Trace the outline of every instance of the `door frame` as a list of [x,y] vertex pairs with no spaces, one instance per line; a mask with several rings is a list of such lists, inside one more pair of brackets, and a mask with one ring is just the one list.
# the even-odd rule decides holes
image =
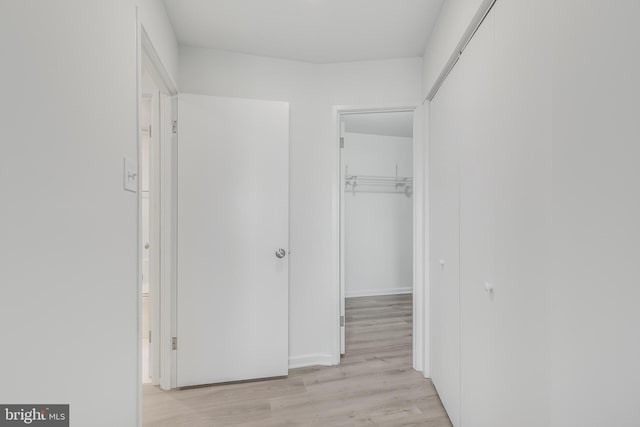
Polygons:
[[[175,252],[163,250],[172,245],[175,238],[175,215],[171,208],[171,203],[158,203],[161,222],[157,241],[160,242],[159,277],[158,291],[160,311],[159,356],[160,385],[163,390],[173,388],[175,383],[175,356],[170,345],[172,335],[175,329],[175,320],[173,306],[175,302]],[[141,132],[143,64],[148,69],[161,93],[174,97],[178,94],[177,87],[159,56],[141,20],[139,8],[136,7],[136,138],[137,170],[141,171]],[[142,425],[142,383],[141,379],[142,363],[142,346],[141,342],[142,320],[142,242],[141,238],[142,224],[142,205],[141,180],[137,179],[137,240],[136,244],[137,262],[136,292],[135,299],[137,303],[135,343],[137,362],[135,372],[135,382],[137,390],[137,426]],[[162,142],[170,141],[175,145],[175,136],[167,133],[168,127],[161,121],[166,119],[167,112],[160,109],[161,122],[158,127],[161,144],[157,164],[160,181],[169,184],[160,186],[160,199],[174,199],[173,186],[175,178],[174,169],[161,166],[167,163],[167,159],[162,160],[162,154],[168,152],[165,148],[168,144]],[[175,118],[175,108],[172,108],[172,119]]]
[[[148,71],[159,91],[156,119],[160,122],[156,127],[159,138],[153,147],[155,151],[150,153],[150,185],[154,186],[149,193],[156,196],[156,201],[150,205],[150,217],[158,220],[151,231],[150,237],[157,245],[156,261],[151,261],[157,274],[157,283],[152,288],[158,296],[154,304],[154,326],[158,329],[157,333],[158,363],[156,370],[159,376],[158,385],[164,390],[175,388],[175,360],[176,356],[171,344],[176,328],[175,306],[176,300],[176,254],[174,248],[177,236],[177,220],[175,207],[177,198],[176,189],[176,151],[177,135],[171,126],[177,115],[177,89],[169,77],[143,26],[141,26],[141,74],[144,69]],[[164,102],[167,97],[170,102]]]
[[334,148],[332,198],[332,228],[334,255],[335,294],[337,299],[335,306],[335,344],[334,363],[339,365],[344,336],[340,320],[344,313],[343,301],[344,297],[344,235],[341,231],[344,220],[343,215],[344,179],[341,163],[342,152],[340,146],[340,139],[342,131],[342,117],[347,115],[389,112],[413,112],[413,167],[414,181],[413,204],[413,353],[413,368],[424,373],[425,378],[429,376],[429,353],[428,349],[429,337],[428,312],[428,296],[425,273],[426,251],[426,229],[425,225],[426,211],[426,159],[427,154],[423,124],[425,114],[423,105],[373,106],[355,106],[335,105],[333,109]]

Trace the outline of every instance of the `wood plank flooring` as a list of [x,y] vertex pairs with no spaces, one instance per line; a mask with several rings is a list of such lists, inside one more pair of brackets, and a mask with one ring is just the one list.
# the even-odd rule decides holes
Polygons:
[[405,426],[447,427],[451,425],[431,382],[412,369],[412,303],[410,294],[375,297],[348,298],[346,309],[346,353],[339,366],[291,369],[287,378],[256,382],[234,384],[164,392],[153,386],[143,385],[143,425],[156,427],[173,426],[257,426],[263,427],[289,426]]

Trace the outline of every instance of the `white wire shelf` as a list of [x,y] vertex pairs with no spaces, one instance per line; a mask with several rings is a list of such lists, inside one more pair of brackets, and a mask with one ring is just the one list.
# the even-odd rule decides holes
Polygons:
[[403,193],[410,196],[412,194],[413,184],[413,179],[410,177],[395,177],[383,176],[361,175],[347,175],[345,178],[345,192],[351,192],[355,194],[357,192],[369,192],[392,193]]
[[395,168],[395,176],[358,175],[352,174],[350,176],[348,165],[345,166],[345,192],[350,192],[354,194],[358,192],[391,193],[402,193],[410,197],[413,189],[413,177],[404,177],[398,176],[398,166],[396,163]]

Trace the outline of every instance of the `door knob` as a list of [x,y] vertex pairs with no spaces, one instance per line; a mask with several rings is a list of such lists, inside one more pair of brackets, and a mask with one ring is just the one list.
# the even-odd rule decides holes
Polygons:
[[286,254],[286,251],[283,249],[281,248],[277,250],[275,254],[277,258],[284,258]]

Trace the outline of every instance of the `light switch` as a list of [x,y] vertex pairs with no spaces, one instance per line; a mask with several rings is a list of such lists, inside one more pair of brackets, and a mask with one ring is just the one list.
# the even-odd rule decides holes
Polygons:
[[138,179],[137,164],[130,160],[125,157],[123,164],[123,169],[124,191],[137,192],[138,184]]

